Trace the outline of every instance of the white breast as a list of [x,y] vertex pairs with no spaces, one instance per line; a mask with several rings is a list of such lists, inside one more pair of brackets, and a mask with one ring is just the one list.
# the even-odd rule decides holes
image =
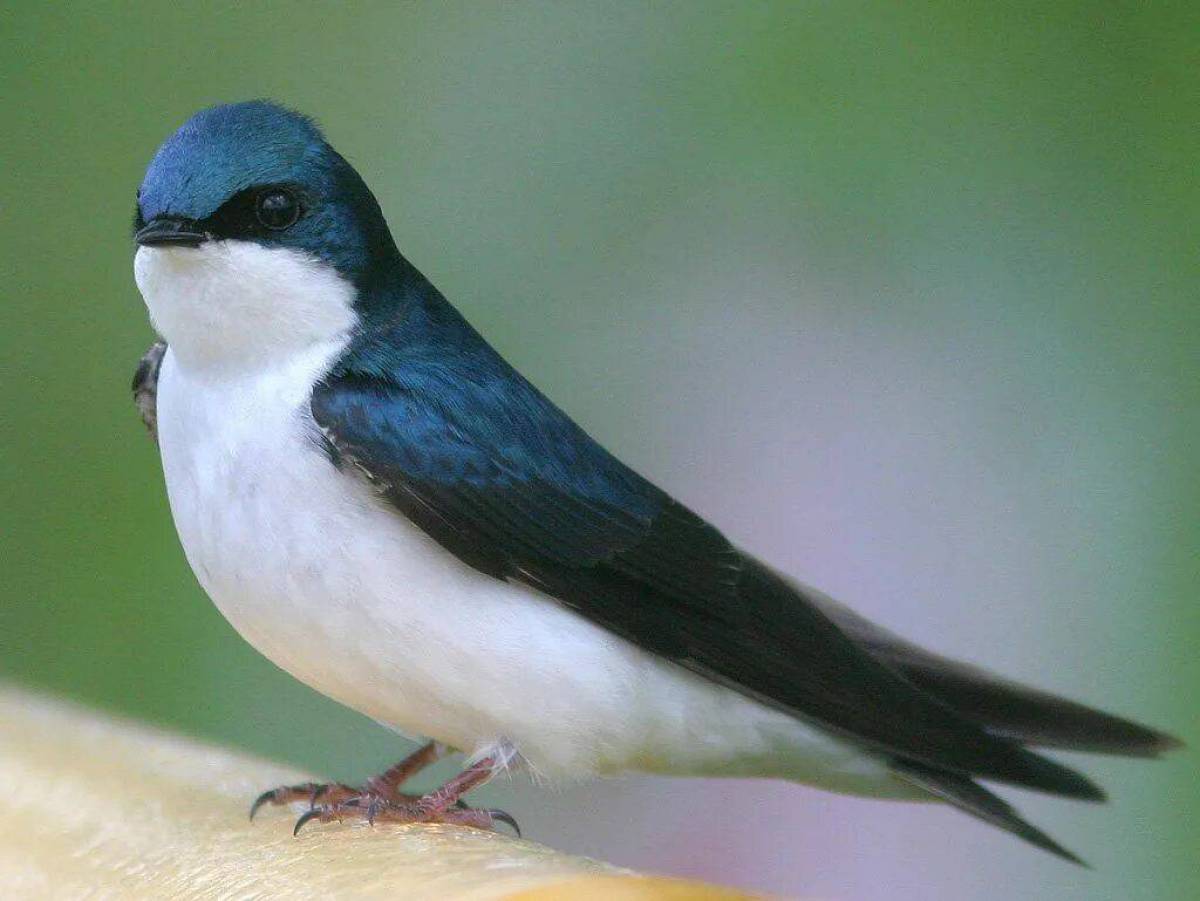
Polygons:
[[326,456],[308,408],[312,385],[342,350],[346,340],[343,332],[248,364],[205,366],[171,348],[163,361],[158,398],[160,448],[172,511],[189,563],[218,608],[249,642],[283,669],[332,698],[407,733],[425,735],[467,751],[508,743],[536,770],[556,776],[639,769],[683,774],[773,775],[871,794],[895,793],[897,785],[880,762],[818,731],[643,652],[528,588],[492,579],[462,564],[379,498],[360,476],[337,470]]

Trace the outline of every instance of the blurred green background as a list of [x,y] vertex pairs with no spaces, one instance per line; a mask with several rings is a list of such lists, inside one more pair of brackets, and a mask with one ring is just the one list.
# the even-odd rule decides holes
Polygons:
[[[127,397],[130,372],[151,336],[131,275],[130,216],[141,173],[158,143],[199,106],[266,95],[315,115],[376,191],[401,247],[501,350],[606,444],[766,558],[914,638],[1200,740],[1197,588],[1200,584],[1200,178],[1200,20],[1195,3],[915,4],[822,3],[18,4],[8,4],[3,32],[3,305],[0,309],[4,401],[0,676],[345,778],[359,780],[406,750],[393,735],[299,686],[245,646],[200,592],[175,541],[156,456]],[[1068,867],[949,811],[842,798],[780,784],[632,779],[578,787],[493,786],[486,790],[538,840],[626,863],[789,893],[845,898],[1193,898],[1200,801],[1194,751],[1155,765],[1090,759],[1085,767],[1113,789],[1110,810],[1020,796],[1023,809],[1098,867],[1093,873]]]

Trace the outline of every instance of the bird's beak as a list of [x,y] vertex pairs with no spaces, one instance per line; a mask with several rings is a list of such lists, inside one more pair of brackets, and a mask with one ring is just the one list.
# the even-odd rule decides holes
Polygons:
[[178,246],[197,247],[209,238],[193,220],[176,218],[159,217],[152,220],[139,229],[134,236],[136,243],[141,246]]

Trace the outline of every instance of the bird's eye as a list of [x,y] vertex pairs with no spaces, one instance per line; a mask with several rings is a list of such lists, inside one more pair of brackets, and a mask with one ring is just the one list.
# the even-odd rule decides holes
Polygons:
[[287,229],[299,219],[301,211],[299,201],[293,193],[283,189],[273,188],[260,193],[256,199],[255,210],[257,219],[264,227],[274,230]]

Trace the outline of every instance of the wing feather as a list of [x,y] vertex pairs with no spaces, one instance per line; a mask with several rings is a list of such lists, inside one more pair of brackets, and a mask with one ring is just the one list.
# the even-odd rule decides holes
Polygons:
[[629,641],[718,682],[890,757],[1084,798],[1103,797],[1083,776],[990,733],[915,685],[862,646],[792,584],[733,546],[718,530],[613,458],[482,343],[471,352],[439,355],[414,348],[400,360],[366,348],[350,355],[314,390],[311,408],[336,460],[357,465],[401,512],[468,564],[495,577],[526,582]]

